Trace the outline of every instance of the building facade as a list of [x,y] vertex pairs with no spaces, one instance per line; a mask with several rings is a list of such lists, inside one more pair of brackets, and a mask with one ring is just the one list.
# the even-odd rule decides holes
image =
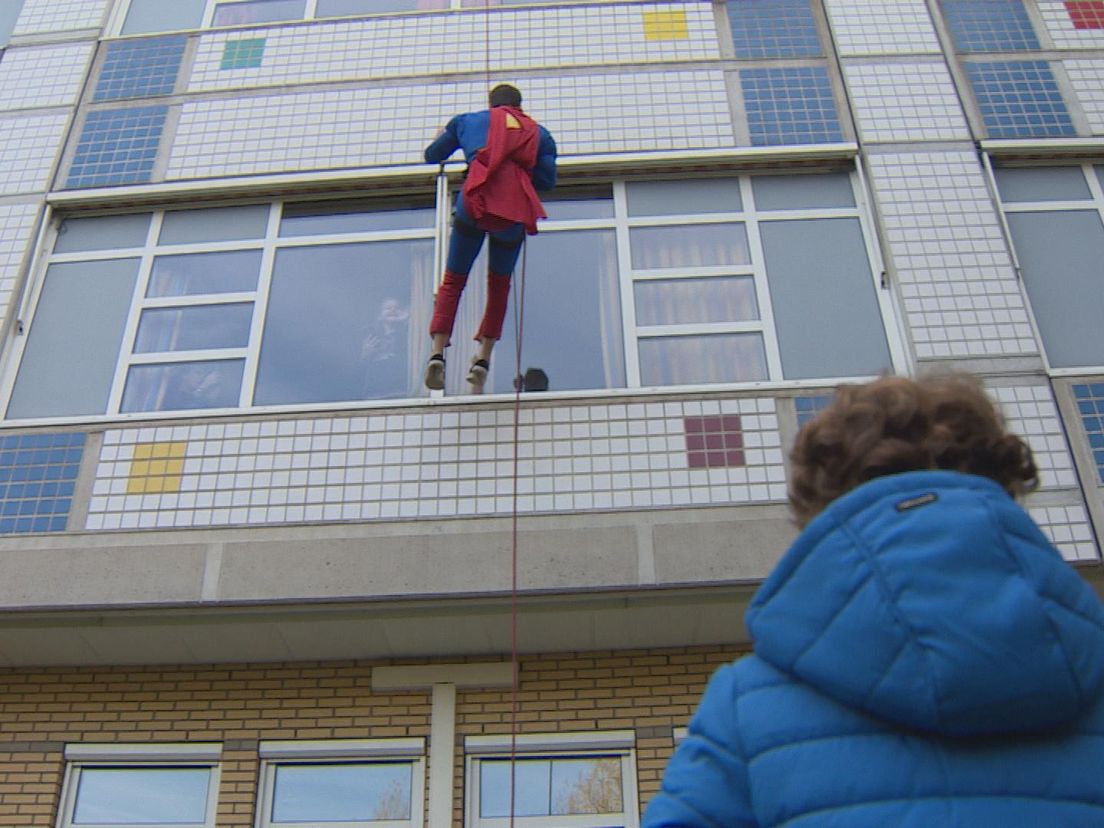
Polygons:
[[[712,670],[749,648],[741,616],[753,591],[795,535],[786,510],[786,452],[796,432],[845,381],[942,369],[977,373],[1035,453],[1043,484],[1025,505],[1062,553],[1093,584],[1104,579],[1104,0],[549,0],[3,0],[0,4],[0,691],[0,824],[7,826],[509,826],[570,826],[635,826]],[[425,165],[421,150],[454,113],[482,108],[488,88],[512,82],[559,144],[559,179],[539,234],[527,242],[485,394],[470,395],[463,378],[483,300],[479,261],[463,301],[443,394],[422,388],[428,322],[463,164]]]

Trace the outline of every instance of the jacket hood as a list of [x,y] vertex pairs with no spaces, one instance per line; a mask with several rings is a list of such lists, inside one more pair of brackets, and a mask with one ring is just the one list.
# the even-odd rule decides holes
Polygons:
[[841,703],[905,727],[956,737],[1020,733],[1054,728],[1078,718],[1097,698],[1104,684],[1104,610],[1092,589],[1068,566],[1030,518],[998,484],[986,478],[943,471],[923,471],[878,478],[839,498],[807,526],[753,599],[746,618],[759,657]]

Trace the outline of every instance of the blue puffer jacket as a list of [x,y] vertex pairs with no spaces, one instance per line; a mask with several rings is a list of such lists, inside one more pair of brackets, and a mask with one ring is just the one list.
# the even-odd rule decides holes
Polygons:
[[790,828],[1104,827],[1104,611],[1095,594],[1058,554],[1023,510],[996,483],[981,477],[939,471],[914,472],[877,479],[845,495],[809,524],[757,594],[746,616],[756,653],[717,671],[644,819],[645,826],[786,826]]

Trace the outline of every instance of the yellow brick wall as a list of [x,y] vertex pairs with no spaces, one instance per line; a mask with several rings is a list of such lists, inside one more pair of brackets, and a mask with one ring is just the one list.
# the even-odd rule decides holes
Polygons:
[[[259,766],[258,740],[430,737],[431,700],[428,692],[372,693],[371,674],[375,662],[149,668],[0,670],[0,826],[54,826],[64,773],[63,749],[67,743],[215,741],[223,744],[217,825],[224,828],[253,826]],[[672,747],[671,728],[685,725],[707,680],[717,666],[737,656],[736,650],[720,648],[680,648],[648,651],[557,654],[524,657],[520,660],[517,725],[518,733],[628,729],[636,731],[640,798],[645,804],[655,791]],[[457,694],[455,808],[457,826],[463,823],[463,739],[468,735],[510,733],[513,703],[511,690],[459,690]]]

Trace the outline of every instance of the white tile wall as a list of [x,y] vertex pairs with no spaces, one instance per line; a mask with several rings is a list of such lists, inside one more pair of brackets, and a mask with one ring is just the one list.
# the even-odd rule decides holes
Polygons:
[[1060,48],[1104,48],[1104,29],[1078,29],[1074,27],[1064,0],[1036,0],[1036,4],[1050,36],[1055,45]]
[[40,116],[12,116],[0,117],[0,196],[45,191],[54,159],[59,149],[68,117],[65,113]]
[[21,13],[13,32],[15,36],[21,35],[98,28],[103,24],[111,0],[24,0]]
[[824,0],[836,39],[838,51],[844,56],[863,55],[940,52],[940,47],[924,0]]
[[[295,84],[459,72],[507,72],[527,68],[681,60],[716,59],[720,54],[712,8],[708,3],[661,3],[564,8],[498,10],[491,14],[451,13],[210,33],[202,36],[187,89],[191,92],[239,88],[243,86]],[[220,69],[227,42],[265,38],[263,62],[259,68]],[[652,12],[683,14],[688,28],[686,39],[645,40],[643,14]]]
[[[86,529],[172,527],[511,514],[514,507],[514,410],[479,409],[116,430],[105,433]],[[521,409],[518,433],[517,510],[524,513],[784,501],[784,467],[775,401],[771,398],[580,405]],[[741,419],[746,466],[734,468],[691,469],[688,465],[684,417],[736,413]],[[136,443],[182,441],[188,443],[180,492],[161,494],[126,494]]]
[[1091,131],[1096,135],[1104,135],[1104,59],[1094,59],[1092,60],[1065,60],[1064,65],[1072,87],[1089,123]]
[[82,88],[85,73],[94,47],[91,42],[49,46],[17,47],[7,49],[0,64],[0,111],[58,106],[75,104]]
[[950,74],[942,60],[936,63],[907,63],[847,64],[844,68],[845,76],[854,104],[856,116],[862,137],[866,142],[899,142],[933,140],[969,140],[970,134]]
[[15,287],[18,280],[20,266],[31,242],[31,231],[40,206],[37,202],[33,204],[12,204],[0,205],[0,322],[7,318]]
[[[418,84],[399,88],[344,89],[184,103],[170,154],[166,177],[172,179],[318,169],[334,169],[423,163],[423,149],[452,114],[485,106],[486,84],[482,82]],[[650,74],[575,75],[555,78],[495,79],[519,84],[525,97],[527,111],[552,131],[562,154],[730,146],[734,139],[722,72],[681,71]]]
[[1093,531],[1084,506],[1080,505],[1035,507],[1029,504],[1027,510],[1029,514],[1057,547],[1067,561],[1098,560],[1099,554],[1093,536]]
[[870,155],[872,185],[881,207],[888,241],[898,273],[904,310],[918,358],[982,357],[1000,355],[1031,355],[1039,353],[1023,299],[979,161],[972,152],[874,153]]
[[1031,448],[1040,474],[1040,487],[1045,489],[1077,487],[1078,482],[1055,401],[1049,387],[1044,385],[1016,387],[999,387],[988,389],[997,401],[1006,419],[1009,430],[1025,439]]

